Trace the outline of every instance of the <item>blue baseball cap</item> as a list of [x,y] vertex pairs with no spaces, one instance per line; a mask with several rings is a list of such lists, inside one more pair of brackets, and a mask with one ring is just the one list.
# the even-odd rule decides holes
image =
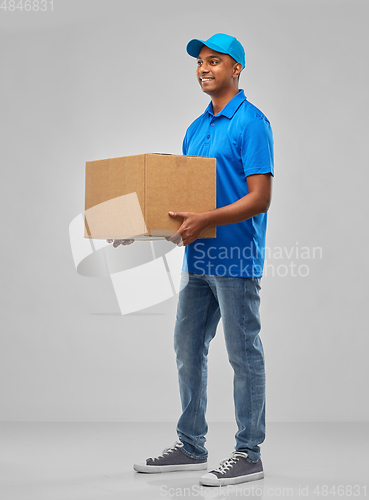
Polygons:
[[239,41],[234,37],[230,36],[226,34],[219,33],[214,35],[205,41],[198,39],[192,39],[187,45],[186,49],[189,55],[196,58],[198,57],[201,50],[204,45],[220,53],[228,54],[230,56],[238,63],[241,63],[243,69],[245,66],[245,52],[243,47]]

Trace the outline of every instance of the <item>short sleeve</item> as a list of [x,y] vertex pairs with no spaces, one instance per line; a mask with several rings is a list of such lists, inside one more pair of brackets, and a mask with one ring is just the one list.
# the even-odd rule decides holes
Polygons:
[[274,162],[273,139],[272,129],[269,122],[266,117],[259,116],[252,119],[246,126],[243,131],[241,138],[241,155],[244,172],[246,177],[255,174],[262,174],[271,173],[274,177]]

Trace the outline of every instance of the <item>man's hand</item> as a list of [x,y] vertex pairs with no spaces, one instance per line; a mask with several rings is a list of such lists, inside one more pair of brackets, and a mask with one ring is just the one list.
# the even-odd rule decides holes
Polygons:
[[178,217],[183,219],[182,224],[175,235],[166,239],[180,246],[185,246],[191,243],[197,239],[207,227],[207,223],[206,219],[205,214],[201,213],[183,212],[169,212],[169,215],[174,218]]
[[116,240],[110,239],[106,239],[107,243],[113,243],[113,247],[115,248],[119,246],[120,245],[127,245],[131,244],[136,240],[132,239],[120,239]]

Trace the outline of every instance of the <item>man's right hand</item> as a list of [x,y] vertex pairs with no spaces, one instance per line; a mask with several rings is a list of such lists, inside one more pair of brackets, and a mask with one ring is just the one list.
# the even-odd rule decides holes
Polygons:
[[107,243],[113,243],[113,247],[115,248],[119,246],[120,245],[129,245],[131,244],[136,240],[132,239],[119,239],[115,240],[111,239],[106,239]]

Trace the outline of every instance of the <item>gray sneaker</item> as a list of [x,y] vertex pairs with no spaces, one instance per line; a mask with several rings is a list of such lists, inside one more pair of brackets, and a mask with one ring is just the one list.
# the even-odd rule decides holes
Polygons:
[[178,440],[173,446],[165,449],[164,450],[161,455],[155,458],[148,458],[145,463],[136,463],[133,467],[137,472],[152,473],[157,473],[168,472],[202,470],[207,469],[207,459],[193,459],[184,454],[181,450],[184,444]]
[[263,468],[261,458],[256,463],[252,463],[246,460],[247,456],[247,453],[241,452],[233,452],[230,458],[223,460],[218,468],[200,477],[200,484],[207,486],[216,486],[234,484],[262,479],[264,476]]

